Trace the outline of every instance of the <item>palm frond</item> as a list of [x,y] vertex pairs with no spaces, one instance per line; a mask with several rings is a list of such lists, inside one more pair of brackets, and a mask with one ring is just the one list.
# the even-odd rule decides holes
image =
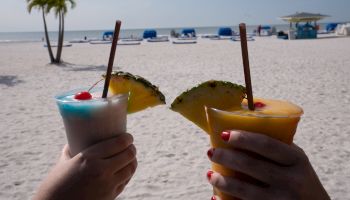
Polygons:
[[46,12],[49,13],[55,6],[55,1],[53,0],[48,0],[46,4]]
[[44,10],[45,14],[47,14],[51,12],[53,9],[55,17],[57,17],[62,13],[65,15],[68,11],[68,4],[72,10],[73,9],[76,7],[76,3],[75,0],[26,0],[27,4],[28,2],[27,9],[30,14],[33,8],[34,9],[35,8],[40,10]]
[[67,0],[69,1],[71,5],[71,9],[74,9],[76,7],[76,3],[75,0]]
[[47,0],[26,0],[27,4],[28,2],[27,9],[30,14],[32,10],[34,8],[35,8],[39,10],[44,9],[46,5]]
[[27,0],[28,6],[27,4],[27,9],[30,14],[33,8],[38,8],[39,6],[37,5],[39,5],[37,1],[33,0]]

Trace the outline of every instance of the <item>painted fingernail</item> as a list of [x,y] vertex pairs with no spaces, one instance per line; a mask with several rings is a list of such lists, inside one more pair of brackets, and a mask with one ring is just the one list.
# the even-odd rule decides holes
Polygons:
[[210,180],[212,175],[214,172],[210,170],[207,172],[207,176],[208,180]]
[[211,200],[217,200],[215,196],[213,196],[212,195]]
[[209,158],[212,158],[215,150],[216,149],[212,148],[208,150],[207,154]]
[[260,102],[255,102],[254,105],[256,108],[262,108],[266,106],[264,103]]
[[223,131],[221,134],[221,138],[225,141],[227,142],[230,138],[230,131]]

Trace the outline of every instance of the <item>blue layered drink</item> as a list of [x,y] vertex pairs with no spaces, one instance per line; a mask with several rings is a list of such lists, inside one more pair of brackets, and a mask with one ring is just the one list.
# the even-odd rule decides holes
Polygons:
[[100,89],[91,90],[91,95],[88,99],[83,99],[76,98],[76,94],[81,90],[74,90],[59,95],[55,97],[59,110],[63,120],[71,156],[74,156],[90,146],[98,142],[115,136],[121,133],[126,133],[128,94],[117,95],[105,98],[101,98],[102,90]]

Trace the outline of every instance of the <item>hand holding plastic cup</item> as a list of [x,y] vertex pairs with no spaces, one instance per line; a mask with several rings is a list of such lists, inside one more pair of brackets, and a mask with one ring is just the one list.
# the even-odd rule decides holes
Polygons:
[[[256,107],[257,108],[253,111],[248,110],[246,101],[242,103],[242,109],[231,111],[225,111],[212,108],[206,108],[207,119],[210,127],[210,136],[211,146],[215,148],[231,149],[229,148],[233,148],[223,141],[221,137],[222,132],[230,130],[239,130],[263,134],[288,144],[292,143],[294,135],[296,131],[298,123],[303,112],[301,108],[289,102],[276,100],[267,100],[259,99],[254,103],[260,105],[260,108]],[[212,169],[224,176],[233,177],[255,184],[259,183],[252,178],[244,174],[215,163],[212,163]],[[222,199],[220,200],[235,200],[237,199],[214,188],[214,193]],[[256,155],[251,155],[259,158]]]
[[106,98],[101,98],[102,90],[98,88],[91,91],[92,95],[92,98],[87,100],[79,100],[74,98],[75,94],[80,91],[85,91],[80,89],[67,92],[56,96],[56,102],[63,120],[66,132],[67,139],[70,151],[72,157],[93,144],[126,132],[128,96],[125,94],[117,95]]

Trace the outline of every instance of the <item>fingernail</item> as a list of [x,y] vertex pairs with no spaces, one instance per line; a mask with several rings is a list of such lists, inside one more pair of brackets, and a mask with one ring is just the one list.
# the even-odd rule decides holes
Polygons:
[[207,172],[207,176],[208,180],[210,180],[212,175],[214,172],[210,170]]
[[216,198],[217,197],[213,196],[212,195],[211,200],[216,200]]
[[221,134],[221,138],[225,141],[227,142],[230,138],[230,131],[223,131]]
[[209,158],[212,158],[213,155],[215,150],[216,149],[212,148],[208,150],[207,154]]

